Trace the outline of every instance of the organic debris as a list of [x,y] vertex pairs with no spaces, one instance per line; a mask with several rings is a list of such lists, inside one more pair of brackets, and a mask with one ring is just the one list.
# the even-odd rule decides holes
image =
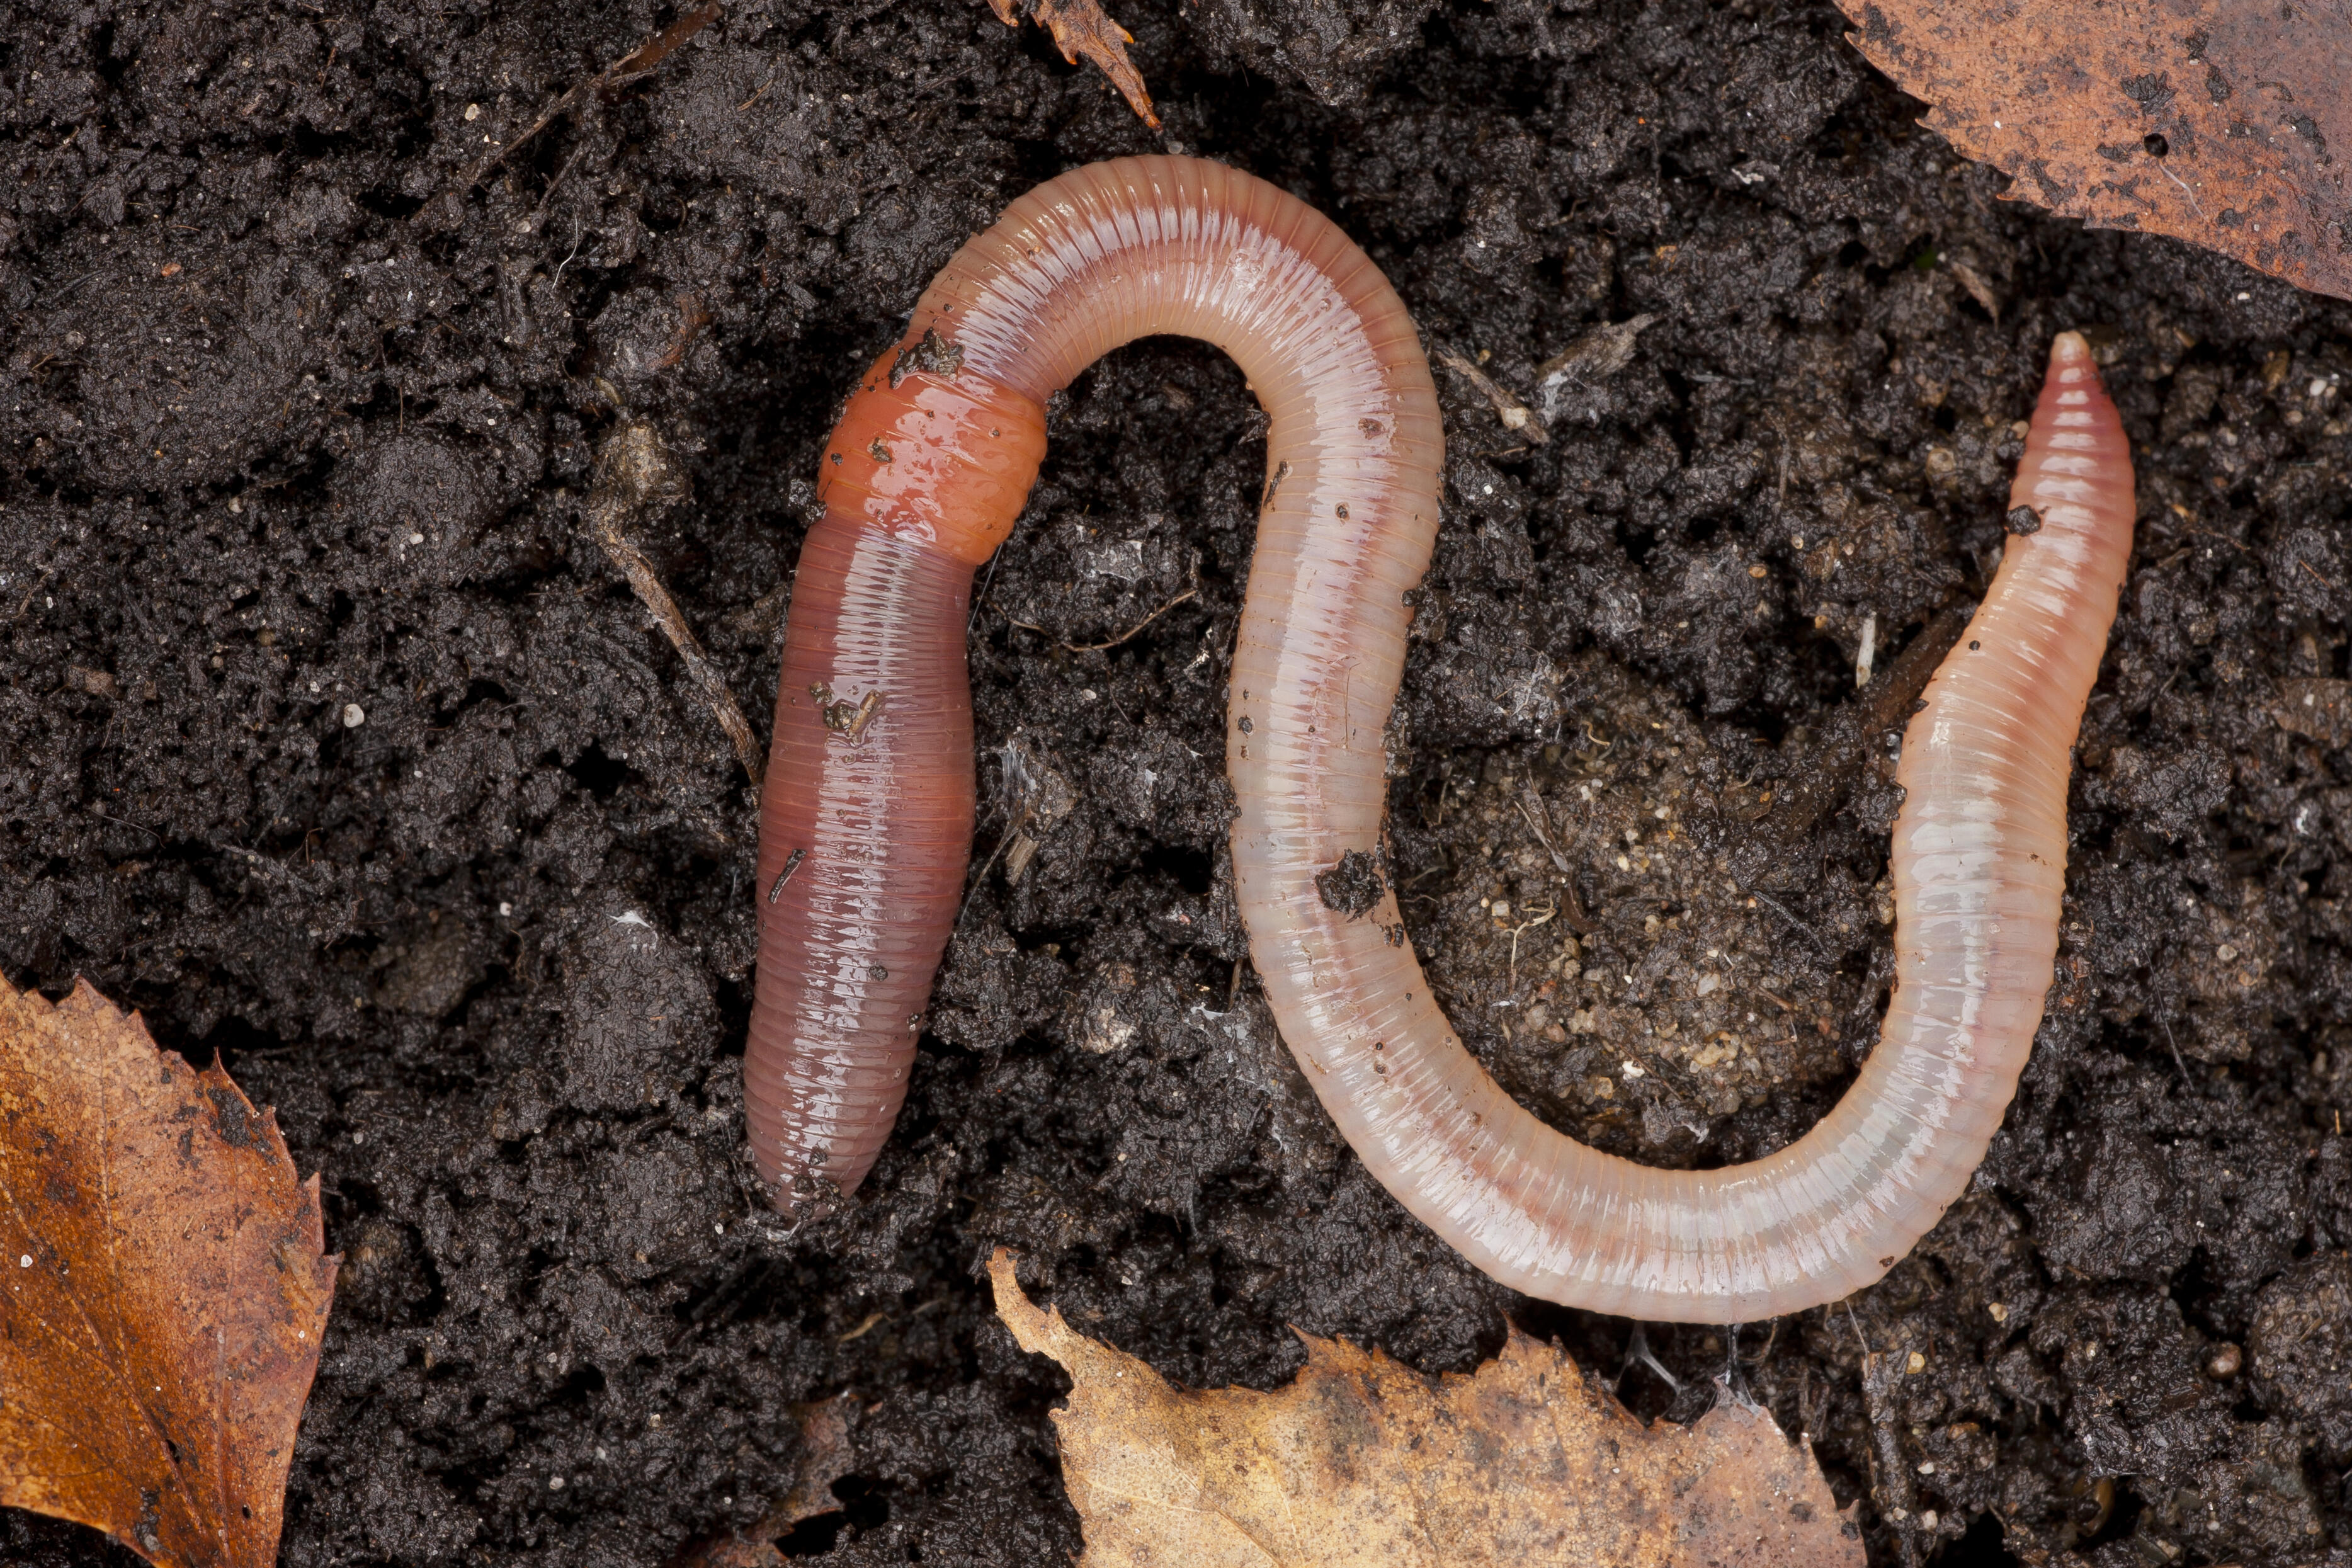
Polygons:
[[1603,324],[1581,335],[1565,350],[1538,366],[1538,390],[1544,419],[1556,421],[1565,414],[1581,412],[1588,419],[1597,417],[1596,408],[1570,409],[1563,406],[1563,396],[1570,387],[1590,392],[1625,368],[1631,363],[1640,333],[1661,319],[1657,314],[1645,312],[1623,321]]
[[[1119,90],[1139,117],[1156,131],[1160,126],[1139,73],[1127,56],[1125,46],[1134,38],[1104,13],[1098,0],[1030,0],[1030,16],[1036,24],[1047,27],[1067,63],[1075,64],[1081,54],[1096,64]],[[1017,26],[1019,0],[988,0],[996,16],[1008,26]]]
[[831,1489],[834,1483],[853,1473],[856,1463],[851,1426],[858,1409],[856,1395],[845,1393],[829,1399],[793,1406],[801,1438],[801,1465],[788,1493],[749,1531],[711,1540],[688,1551],[674,1561],[674,1568],[776,1568],[786,1560],[773,1542],[803,1521],[841,1510],[843,1505]]
[[521,133],[499,143],[468,171],[462,188],[469,191],[517,149],[528,143],[558,117],[576,108],[592,94],[608,92],[651,72],[661,61],[718,17],[723,8],[718,0],[709,2],[683,16],[604,69],[579,81],[550,105]]
[[2352,37],[2328,7],[2246,5],[2218,0],[2126,0],[2115,5],[2077,0],[2022,8],[1985,0],[1841,0],[1860,28],[1855,47],[1906,91],[1936,106],[1923,121],[1969,156],[1991,163],[2021,183],[2012,192],[2095,227],[2150,230],[2192,242],[2314,291],[2352,299],[2352,188],[2341,159],[2352,138]]
[[1463,376],[1487,398],[1500,422],[1508,429],[1538,445],[1549,444],[1549,436],[1543,422],[1516,396],[1484,373],[1476,363],[1452,352],[1440,351],[1436,356],[1443,363]]
[[716,669],[650,561],[627,536],[627,525],[688,496],[691,489],[650,425],[625,420],[607,437],[598,454],[595,486],[583,508],[589,529],[677,650],[754,786],[762,782],[764,759],[753,731],[720,673]]
[[1474,1374],[1427,1378],[1378,1353],[1301,1333],[1309,1361],[1291,1386],[1273,1392],[1175,1390],[1143,1363],[1075,1332],[1057,1310],[1039,1311],[1018,1288],[1012,1256],[999,1247],[990,1262],[998,1312],[1021,1346],[1060,1362],[1075,1384],[1066,1407],[1055,1413],[1067,1492],[1087,1536],[1082,1568],[1243,1563],[1408,1565],[1570,1563],[1604,1567],[1769,1563],[1784,1568],[1864,1563],[1859,1528],[1836,1505],[1805,1444],[1790,1447],[1763,1410],[1730,1400],[1691,1426],[1644,1427],[1559,1351],[1513,1331],[1500,1357]]
[[0,1502],[95,1527],[153,1562],[177,1568],[259,1568],[275,1562],[295,1432],[317,1367],[338,1259],[324,1257],[318,1178],[299,1182],[271,1112],[257,1112],[217,1064],[199,1075],[85,982],[58,1005],[0,982],[0,1180],[7,1208],[0,1217]]

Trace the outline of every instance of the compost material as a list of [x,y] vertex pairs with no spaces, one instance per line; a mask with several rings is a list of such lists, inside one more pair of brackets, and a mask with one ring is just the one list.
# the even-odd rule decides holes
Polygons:
[[[812,1404],[851,1394],[850,1468],[773,1549],[845,1563],[1062,1562],[1081,1546],[1046,1415],[1068,1384],[992,1321],[982,1268],[1005,1244],[1076,1329],[1187,1387],[1278,1387],[1306,1362],[1290,1323],[1431,1373],[1470,1372],[1519,1330],[1559,1340],[1644,1417],[1696,1418],[1720,1373],[1814,1447],[1876,1562],[2324,1563],[2352,1551],[2341,1300],[2352,1226],[2352,765],[2347,309],[2161,237],[2092,231],[2010,202],[1852,51],[1828,6],[1135,1],[1114,8],[1165,127],[1148,129],[1097,70],[966,0],[730,7],[644,73],[598,77],[681,17],[652,5],[18,5],[0,38],[0,970],[58,998],[79,973],[277,1113],[346,1267],[286,1497],[286,1563],[642,1564],[792,1510]],[[1632,1329],[1511,1296],[1415,1226],[1358,1166],[1296,1074],[1247,970],[1232,899],[1222,745],[1226,672],[1264,474],[1263,425],[1234,367],[1199,344],[1150,341],[1111,356],[1055,402],[1044,476],[971,617],[982,825],[898,1130],[852,1205],[797,1232],[762,1214],[742,1163],[739,1080],[756,930],[751,785],[701,685],[593,533],[593,456],[625,420],[648,426],[693,489],[627,530],[764,743],[782,605],[833,418],[938,266],[1020,190],[1083,160],[1173,147],[1246,167],[1330,213],[1387,270],[1430,339],[1508,397],[1447,371],[1448,507],[1392,731],[1391,844],[1376,866],[1465,1040],[1520,1101],[1572,1136],[1664,1166],[1745,1160],[1810,1127],[1871,1045],[1889,980],[1890,732],[1853,718],[1930,619],[1980,591],[2006,539],[2002,500],[2052,332],[2085,329],[2136,444],[2140,543],[2079,749],[2058,983],[2016,1106],[1969,1196],[1887,1279],[1838,1309],[1738,1328]],[[5,1555],[33,1564],[126,1561],[89,1532],[0,1514]]]

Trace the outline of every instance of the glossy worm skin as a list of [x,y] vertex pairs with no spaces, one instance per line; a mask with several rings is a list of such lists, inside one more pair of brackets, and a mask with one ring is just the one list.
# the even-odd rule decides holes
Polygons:
[[1738,1322],[1832,1300],[1880,1277],[1958,1196],[2003,1116],[2037,1027],[2055,952],[2070,750],[2114,614],[2134,519],[2128,447],[2080,337],[2061,335],[2012,495],[2042,525],[2011,542],[1990,593],[1911,722],[1898,777],[1908,793],[1895,839],[1899,984],[1880,1045],[1838,1107],[1798,1143],[1750,1164],[1712,1172],[1658,1172],[1595,1152],[1546,1127],[1507,1098],[1466,1052],[1429,993],[1391,894],[1356,920],[1324,904],[1315,879],[1349,851],[1378,852],[1387,791],[1382,734],[1402,671],[1410,590],[1426,567],[1436,530],[1443,430],[1411,319],[1372,264],[1327,220],[1262,181],[1192,159],[1147,158],[1089,165],[1038,187],[952,259],[851,403],[824,457],[825,516],[803,549],[763,806],[761,965],[746,1071],[753,1151],[779,1201],[862,1179],[899,1105],[927,993],[961,894],[974,809],[969,692],[960,651],[971,571],[1008,532],[1044,448],[1044,400],[1106,351],[1148,333],[1203,337],[1236,358],[1269,414],[1267,493],[1233,664],[1227,736],[1236,888],[1256,967],[1284,1038],[1352,1147],[1404,1206],[1499,1281],[1553,1301],[1655,1320]]

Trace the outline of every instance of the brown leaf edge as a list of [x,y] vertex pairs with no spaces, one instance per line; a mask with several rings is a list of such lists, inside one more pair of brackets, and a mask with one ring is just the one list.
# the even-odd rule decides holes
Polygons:
[[[1039,1308],[1019,1286],[1014,1255],[1000,1245],[986,1265],[999,1321],[1023,1350],[1057,1362],[1075,1384],[1068,1406],[1054,1412],[1067,1463],[1074,1433],[1104,1421],[1105,1411],[1077,1416],[1087,1394],[1129,1411],[1172,1401],[1160,1416],[1181,1447],[1209,1439],[1209,1427],[1166,1416],[1204,1402],[1243,1401],[1274,1410],[1303,1393],[1308,1380],[1336,1378],[1375,1405],[1402,1414],[1415,1386],[1432,1384],[1430,1412],[1454,1394],[1485,1385],[1504,1425],[1489,1439],[1504,1436],[1520,1391],[1550,1384],[1569,1422],[1589,1422],[1592,1462],[1614,1477],[1653,1468],[1604,1507],[1604,1531],[1583,1542],[1607,1560],[1702,1568],[1864,1568],[1858,1501],[1838,1510],[1804,1436],[1791,1446],[1766,1409],[1740,1401],[1721,1402],[1689,1427],[1663,1423],[1646,1428],[1559,1350],[1511,1329],[1502,1355],[1474,1373],[1426,1380],[1382,1354],[1293,1329],[1308,1353],[1298,1383],[1262,1394],[1234,1389],[1190,1394],[1167,1384],[1148,1364],[1073,1330],[1057,1307]],[[1547,1532],[1559,1522],[1517,1484],[1505,1482],[1487,1503],[1474,1503],[1472,1512],[1496,1529],[1512,1510],[1535,1509]],[[1181,1544],[1155,1535],[1142,1554],[1117,1554],[1119,1563],[1190,1563]],[[1784,1482],[1801,1473],[1820,1496],[1779,1520]],[[1441,1466],[1444,1458],[1413,1441],[1391,1452],[1408,1465]],[[1351,1443],[1343,1468],[1361,1474],[1370,1455]],[[1113,1488],[1110,1520],[1139,1500]],[[1077,1476],[1064,1477],[1090,1536]],[[1320,1394],[1293,1408],[1303,1415],[1327,1405]],[[1360,1441],[1357,1424],[1337,1420],[1333,1426]],[[1076,1568],[1098,1561],[1091,1545]],[[1208,1500],[1204,1494],[1183,1511],[1196,1513]],[[1131,1532],[1112,1548],[1133,1547]]]
[[2091,226],[2158,233],[2192,244],[2315,293],[2352,300],[2352,187],[2340,150],[2352,140],[2352,37],[2326,7],[2270,7],[2231,0],[2052,0],[2021,8],[2000,0],[1839,0],[1853,26],[1846,41],[1902,89],[1931,106],[1920,121],[1967,157],[1994,166],[2018,184],[2003,199],[2026,199]]
[[853,1430],[859,1407],[856,1394],[846,1391],[831,1398],[792,1406],[802,1442],[802,1458],[789,1491],[757,1523],[747,1530],[709,1538],[689,1545],[670,1560],[669,1568],[781,1568],[786,1560],[774,1542],[803,1521],[839,1510],[845,1506],[832,1492],[832,1484],[856,1472],[856,1461]]
[[[52,1473],[17,1449],[0,1456],[0,1502],[96,1529],[154,1563],[263,1568],[275,1561],[297,1429],[316,1374],[341,1258],[325,1252],[319,1173],[299,1180],[272,1108],[257,1109],[217,1060],[198,1072],[178,1054],[157,1047],[138,1011],[122,1008],[79,974],[68,997],[54,1004],[31,986],[20,991],[0,976],[0,1029],[47,1052],[48,1072],[95,1074],[104,1106],[108,1076],[135,1062],[154,1098],[127,1106],[134,1112],[177,1100],[178,1167],[189,1162],[188,1122],[205,1126],[220,1148],[242,1152],[290,1189],[232,1205],[251,1293],[191,1300],[187,1282],[163,1278],[142,1282],[180,1303],[172,1322],[242,1330],[236,1363],[219,1368],[240,1392],[235,1410],[215,1404],[214,1418],[226,1424],[211,1458],[219,1511],[209,1532],[161,1489],[141,1491],[137,1518],[76,1493],[72,1473]],[[46,1085],[11,1078],[5,1100],[7,1135],[32,1140],[18,1149],[41,1160],[64,1145],[42,1115]],[[180,1472],[183,1450],[168,1436],[169,1405],[139,1410],[150,1433],[170,1448],[173,1473]],[[273,1300],[284,1313],[257,1339],[243,1321]],[[25,1193],[6,1192],[9,1215],[20,1227],[33,1221]],[[209,1173],[174,1168],[176,1180],[233,1179],[233,1165]],[[70,1248],[55,1234],[35,1248],[51,1264]],[[43,1187],[43,1200],[79,1201],[75,1188]],[[94,1474],[120,1485],[133,1478],[103,1464]],[[23,1389],[7,1389],[11,1416],[24,1412]],[[189,1214],[180,1239],[194,1242],[201,1215]],[[110,1187],[137,1172],[102,1166]],[[266,1196],[291,1203],[275,1215],[264,1212]],[[119,1315],[113,1354],[127,1354]],[[115,1211],[135,1226],[136,1204]],[[234,1518],[226,1510],[240,1496],[249,1499]],[[170,1141],[151,1118],[148,1137]],[[81,1320],[106,1347],[97,1320]],[[273,1243],[265,1232],[275,1223],[284,1226]],[[266,1246],[268,1267],[260,1266],[256,1246]],[[17,1261],[27,1269],[36,1264],[29,1251]]]
[[[1141,76],[1129,58],[1125,46],[1134,38],[1105,13],[1098,0],[1028,0],[1033,20],[1047,28],[1067,63],[1075,64],[1081,55],[1095,63],[1118,89],[1139,118],[1156,131],[1160,126]],[[1017,26],[1019,0],[987,0],[997,17],[1008,26]]]

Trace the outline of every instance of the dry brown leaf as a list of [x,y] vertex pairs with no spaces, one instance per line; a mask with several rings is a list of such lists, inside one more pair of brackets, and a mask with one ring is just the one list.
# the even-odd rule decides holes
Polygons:
[[1723,1404],[1692,1427],[1643,1426],[1556,1349],[1513,1331],[1500,1358],[1473,1374],[1427,1378],[1381,1355],[1302,1333],[1309,1362],[1291,1385],[1273,1392],[1175,1390],[1143,1363],[1075,1332],[1057,1311],[1039,1311],[1020,1290],[1010,1255],[999,1248],[990,1263],[998,1312],[1023,1348],[1053,1357],[1075,1383],[1066,1407],[1055,1413],[1067,1492],[1082,1521],[1087,1545],[1082,1568],[1497,1568],[1572,1563],[1578,1568],[1862,1567],[1859,1528],[1838,1510],[1806,1447],[1789,1445],[1764,1411]]
[[2015,194],[2098,227],[2149,230],[2200,244],[2313,291],[2352,299],[2352,37],[2340,5],[2258,5],[2241,0],[2053,0],[2027,6],[2002,0],[1840,0],[1858,26],[1857,48],[1907,92],[1935,106],[1924,121],[1969,156],[1992,164],[2019,181]]
[[271,1112],[257,1112],[217,1065],[199,1074],[84,982],[58,1005],[0,982],[0,1502],[89,1525],[172,1568],[263,1568],[274,1561],[296,1429],[317,1365],[337,1260],[323,1256],[317,1177],[299,1183]]
[[858,1402],[853,1394],[845,1392],[830,1399],[793,1406],[802,1439],[802,1462],[788,1494],[747,1531],[719,1537],[695,1544],[673,1559],[673,1568],[779,1568],[787,1561],[773,1542],[805,1520],[841,1510],[843,1505],[832,1491],[833,1483],[855,1472],[856,1459],[852,1426]]
[[[1029,0],[1033,20],[1047,28],[1067,63],[1075,64],[1081,55],[1095,63],[1124,96],[1136,113],[1153,129],[1160,127],[1143,81],[1124,48],[1134,37],[1106,15],[1098,0]],[[998,18],[1009,26],[1017,26],[1019,0],[987,0]]]

